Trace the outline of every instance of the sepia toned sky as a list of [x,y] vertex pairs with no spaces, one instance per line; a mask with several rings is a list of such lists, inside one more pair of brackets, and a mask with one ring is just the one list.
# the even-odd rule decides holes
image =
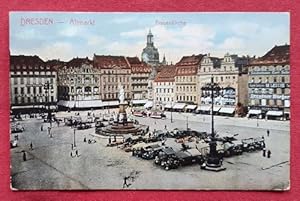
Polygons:
[[[182,56],[203,53],[209,53],[213,56],[217,56],[221,57],[228,52],[234,54],[255,56],[261,56],[275,45],[290,44],[290,32],[289,13],[215,13],[111,13],[37,12],[11,12],[9,26],[10,34],[10,53],[14,55],[39,55],[43,60],[54,59],[58,59],[67,61],[75,57],[87,57],[92,58],[94,54],[102,55],[113,55],[136,56],[140,58],[142,50],[146,45],[146,37],[150,28],[154,36],[154,44],[158,48],[161,60],[164,54],[168,62],[177,63]],[[86,21],[86,25],[73,23]]]

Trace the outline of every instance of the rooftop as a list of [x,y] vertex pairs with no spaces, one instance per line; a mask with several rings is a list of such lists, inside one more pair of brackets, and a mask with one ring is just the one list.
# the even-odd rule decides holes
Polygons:
[[94,54],[94,59],[93,57],[94,65],[94,66],[99,68],[102,69],[110,69],[117,68],[126,69],[130,69],[130,67],[129,63],[124,56],[120,56],[102,55],[98,55]]
[[290,45],[285,45],[277,46],[275,45],[274,47],[263,56],[256,59],[253,59],[250,63],[250,65],[269,64],[285,64],[289,63],[290,59]]
[[157,82],[174,82],[175,80],[176,70],[176,66],[174,65],[167,65],[162,67],[160,72],[156,76],[154,81]]

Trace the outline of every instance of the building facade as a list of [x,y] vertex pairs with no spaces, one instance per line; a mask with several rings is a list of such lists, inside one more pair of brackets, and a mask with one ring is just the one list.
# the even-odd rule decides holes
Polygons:
[[44,108],[48,105],[55,106],[57,101],[57,74],[55,70],[55,65],[50,62],[45,62],[37,56],[11,55],[10,58],[10,95],[12,110],[23,109],[35,109],[39,110]]
[[100,87],[100,99],[103,101],[119,101],[119,95],[120,87],[123,87],[125,94],[125,100],[130,101],[133,96],[132,92],[131,75],[131,67],[126,57],[122,56],[112,56],[98,55],[94,55],[93,61],[94,67],[99,69],[101,75],[99,87]]
[[234,106],[238,103],[245,105],[247,105],[247,87],[248,89],[247,82],[248,78],[247,69],[247,65],[249,61],[249,57],[240,57],[226,53],[223,58],[211,57],[210,54],[204,56],[199,66],[198,73],[198,84],[199,104],[211,104],[211,93],[210,89],[206,87],[211,81],[211,77],[213,76],[214,83],[217,83],[220,89],[217,91],[215,91],[214,102],[218,105],[229,105]]
[[60,101],[69,101],[70,105],[67,107],[79,107],[83,106],[85,101],[100,100],[100,69],[93,67],[93,61],[86,57],[87,58],[74,58],[68,62],[64,65],[57,69],[58,75],[58,96]]
[[176,64],[176,68],[175,83],[176,89],[175,94],[176,98],[176,102],[191,104],[197,104],[198,100],[198,94],[197,77],[197,73],[201,60],[202,59],[204,55],[200,54],[199,55],[185,56]]
[[288,117],[290,110],[290,63],[289,58],[290,56],[289,45],[283,45],[281,46],[275,46],[263,56],[252,61],[248,66],[249,70],[249,104],[250,110],[258,110],[260,117],[269,116]]
[[135,100],[147,100],[148,98],[148,82],[151,71],[151,66],[145,63],[146,62],[141,62],[138,57],[127,57],[127,59],[131,67],[131,77],[132,99]]
[[153,83],[154,95],[154,106],[157,108],[163,109],[167,104],[172,105],[174,104],[176,99],[175,92],[175,83],[176,67],[173,65],[168,65],[163,68],[157,75]]

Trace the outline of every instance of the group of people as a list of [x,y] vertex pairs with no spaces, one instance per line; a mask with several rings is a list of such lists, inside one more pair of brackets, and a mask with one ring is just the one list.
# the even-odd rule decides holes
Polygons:
[[[271,158],[271,151],[266,149],[265,145],[263,148],[263,157]],[[267,137],[271,136],[270,135],[270,131],[268,128],[267,133]]]

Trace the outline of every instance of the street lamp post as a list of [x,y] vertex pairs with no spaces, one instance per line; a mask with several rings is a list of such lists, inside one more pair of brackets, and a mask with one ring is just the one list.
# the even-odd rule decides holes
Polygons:
[[76,128],[74,128],[73,139],[73,144],[75,148],[76,146],[76,140],[75,136],[76,132]]
[[217,94],[220,89],[220,88],[217,83],[214,83],[213,76],[211,78],[211,82],[205,87],[211,91],[211,110],[212,108],[211,117],[211,133],[209,145],[210,149],[206,162],[203,164],[202,168],[208,170],[215,171],[219,171],[227,169],[222,166],[223,157],[217,152],[217,141],[216,134],[214,130],[214,115],[213,111],[214,107],[214,92],[215,90]]
[[187,131],[189,129],[188,122],[188,116],[186,116],[186,119],[187,123],[186,121]]
[[50,104],[51,106],[50,101],[50,91],[52,94],[53,90],[53,87],[48,80],[44,85],[44,88],[47,95],[48,112],[48,114],[47,118],[50,123],[51,123],[52,115],[51,116]]
[[173,102],[171,102],[171,123],[173,123],[173,114],[172,116],[173,110]]

